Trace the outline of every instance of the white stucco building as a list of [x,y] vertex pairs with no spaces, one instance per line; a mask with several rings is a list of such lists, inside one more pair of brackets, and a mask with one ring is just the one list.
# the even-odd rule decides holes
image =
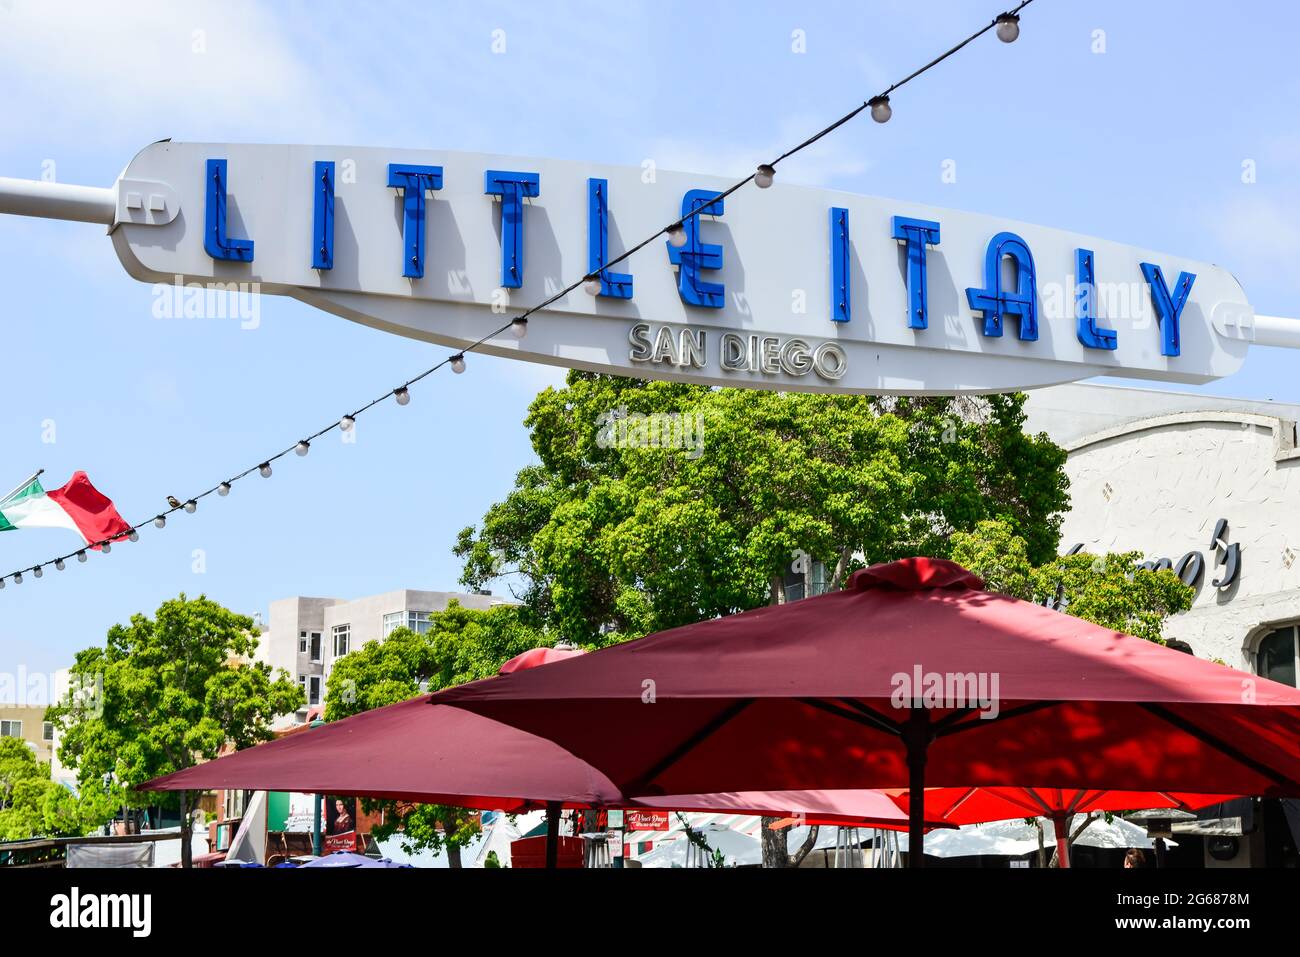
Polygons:
[[429,628],[431,613],[446,609],[452,600],[469,609],[486,609],[507,601],[493,595],[404,589],[356,599],[295,596],[270,602],[268,627],[261,633],[255,658],[296,678],[306,693],[307,707],[281,721],[280,725],[304,722],[310,709],[324,703],[326,681],[335,660],[373,640],[381,640],[398,627],[405,626],[421,634]]
[[1300,405],[1088,384],[1072,384],[1029,393],[1027,431],[1044,431],[1068,451],[1071,509],[1062,527],[1062,551],[1079,544],[1087,552],[1139,551],[1150,562],[1165,560],[1197,591],[1192,609],[1168,621],[1165,637],[1186,643],[1198,657],[1217,658],[1232,666],[1296,685],[1300,608],[1300,450],[1296,446]]

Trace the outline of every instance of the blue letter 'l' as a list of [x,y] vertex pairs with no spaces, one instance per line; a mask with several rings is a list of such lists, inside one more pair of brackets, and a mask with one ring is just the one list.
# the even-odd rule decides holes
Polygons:
[[892,237],[905,242],[908,262],[907,285],[909,299],[908,326],[914,329],[926,329],[928,325],[928,303],[926,269],[926,244],[937,246],[940,242],[940,223],[932,221],[896,216],[892,220]]
[[1117,346],[1117,330],[1100,328],[1097,324],[1097,296],[1095,280],[1095,258],[1092,250],[1080,248],[1076,250],[1076,309],[1077,337],[1085,347],[1106,350],[1115,350]]
[[207,194],[205,212],[204,249],[213,259],[252,262],[254,258],[254,243],[250,239],[230,239],[227,234],[227,161],[223,159],[207,159],[206,166]]
[[523,197],[538,197],[540,177],[537,173],[487,170],[485,174],[485,194],[501,196],[502,277],[501,286],[507,288],[518,288],[522,286],[524,273]]
[[629,274],[618,273],[605,269],[605,264],[608,259],[608,183],[606,179],[588,178],[588,229],[589,275],[599,275],[601,287],[600,296],[630,300],[633,295],[633,277]]
[[831,319],[835,322],[848,322],[851,318],[851,254],[849,220],[849,211],[845,208],[831,207],[829,215],[831,259]]
[[723,250],[720,244],[701,243],[699,217],[703,215],[722,216],[724,212],[724,202],[714,190],[689,190],[682,198],[681,213],[687,242],[680,248],[674,247],[670,241],[666,242],[670,263],[679,266],[678,286],[680,298],[687,304],[711,308],[723,308],[725,304],[725,290],[723,284],[705,282],[700,277],[701,270],[721,270],[723,263]]
[[1181,272],[1171,295],[1159,266],[1145,262],[1140,265],[1150,290],[1161,328],[1161,350],[1163,356],[1179,356],[1181,351],[1180,334],[1180,318],[1196,276],[1187,272]]
[[319,270],[329,270],[333,268],[335,177],[335,163],[331,161],[319,161],[315,163],[314,186],[313,254],[312,267]]
[[443,184],[443,167],[437,166],[390,164],[388,186],[403,190],[404,202],[403,233],[404,245],[403,275],[409,278],[423,278],[425,261],[426,191],[441,189]]

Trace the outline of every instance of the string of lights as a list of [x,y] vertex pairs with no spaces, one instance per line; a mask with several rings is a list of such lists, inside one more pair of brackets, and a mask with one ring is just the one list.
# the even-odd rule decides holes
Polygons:
[[235,484],[256,472],[263,478],[272,477],[273,463],[290,454],[306,457],[313,441],[337,429],[346,432],[352,430],[357,417],[390,398],[403,407],[410,402],[410,387],[447,365],[458,375],[466,370],[466,355],[508,330],[519,340],[526,335],[529,318],[581,287],[592,296],[600,294],[602,275],[663,236],[677,249],[687,243],[685,222],[706,213],[715,202],[726,198],[752,182],[761,190],[772,186],[778,165],[827,136],[868,109],[876,123],[885,123],[893,116],[890,95],[952,56],[992,29],[1003,43],[1012,43],[1019,37],[1019,13],[1034,0],[1023,0],[938,56],[767,163],[760,164],[755,171],[610,260],[597,272],[589,273],[527,309],[458,352],[451,354],[417,375],[291,445],[186,500],[168,499],[169,507],[112,538],[86,544],[82,548],[0,577],[0,590],[8,580],[21,585],[25,571],[40,579],[47,566],[62,571],[69,560],[87,561],[88,550],[98,549],[105,554],[120,540],[138,541],[140,530],[152,524],[157,530],[165,527],[168,517],[179,511],[194,513],[200,501],[212,495],[227,496]]

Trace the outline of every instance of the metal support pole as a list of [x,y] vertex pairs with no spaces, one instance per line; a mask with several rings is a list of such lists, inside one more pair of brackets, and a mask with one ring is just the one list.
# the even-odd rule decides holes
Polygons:
[[1052,815],[1052,819],[1057,845],[1058,867],[1065,869],[1070,868],[1069,851],[1069,827],[1071,815],[1061,812],[1057,812]]
[[909,775],[909,868],[924,868],[924,855],[925,769],[931,736],[929,712],[918,701],[914,701],[903,731],[903,739],[906,746]]
[[559,826],[561,803],[552,801],[546,804],[546,819],[547,825],[545,855],[545,869],[550,870],[555,870],[558,864]]
[[93,223],[111,226],[115,222],[117,207],[117,192],[115,187],[103,188],[0,177],[0,213]]

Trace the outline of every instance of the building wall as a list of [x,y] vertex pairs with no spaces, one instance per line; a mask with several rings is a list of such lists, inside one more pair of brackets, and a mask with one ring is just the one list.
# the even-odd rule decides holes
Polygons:
[[[1271,625],[1300,620],[1300,470],[1295,423],[1300,407],[1176,393],[1075,384],[1030,394],[1028,429],[1045,431],[1068,450],[1071,508],[1062,527],[1062,550],[1080,542],[1088,552],[1138,551],[1148,560],[1167,558],[1175,562],[1188,552],[1199,552],[1205,561],[1192,609],[1168,621],[1165,637],[1186,641],[1198,656],[1221,659],[1239,670],[1254,670],[1253,641]],[[1218,519],[1228,521],[1227,544],[1240,544],[1240,574],[1231,588],[1216,588],[1212,583],[1225,569],[1215,563],[1225,552],[1210,543]]]
[[[26,705],[0,704],[0,722],[21,722],[21,733],[13,736],[19,737],[30,745],[39,762],[50,764],[54,753],[54,740],[46,740],[44,736],[44,715],[47,708],[43,705]],[[12,725],[5,725],[7,729]]]
[[[268,664],[274,669],[283,669],[295,680],[305,676],[319,678],[322,704],[325,696],[325,683],[335,660],[334,647],[335,629],[346,626],[349,632],[348,651],[356,650],[368,641],[384,639],[384,616],[395,613],[443,611],[453,599],[466,608],[485,609],[505,602],[501,598],[488,595],[403,589],[352,600],[300,596],[270,602],[268,627],[261,635],[255,658]],[[307,708],[277,721],[274,727],[282,728],[305,722],[310,700]],[[320,633],[320,661],[314,661],[309,652],[312,633]],[[299,642],[305,632],[308,639],[308,652],[299,652]]]

